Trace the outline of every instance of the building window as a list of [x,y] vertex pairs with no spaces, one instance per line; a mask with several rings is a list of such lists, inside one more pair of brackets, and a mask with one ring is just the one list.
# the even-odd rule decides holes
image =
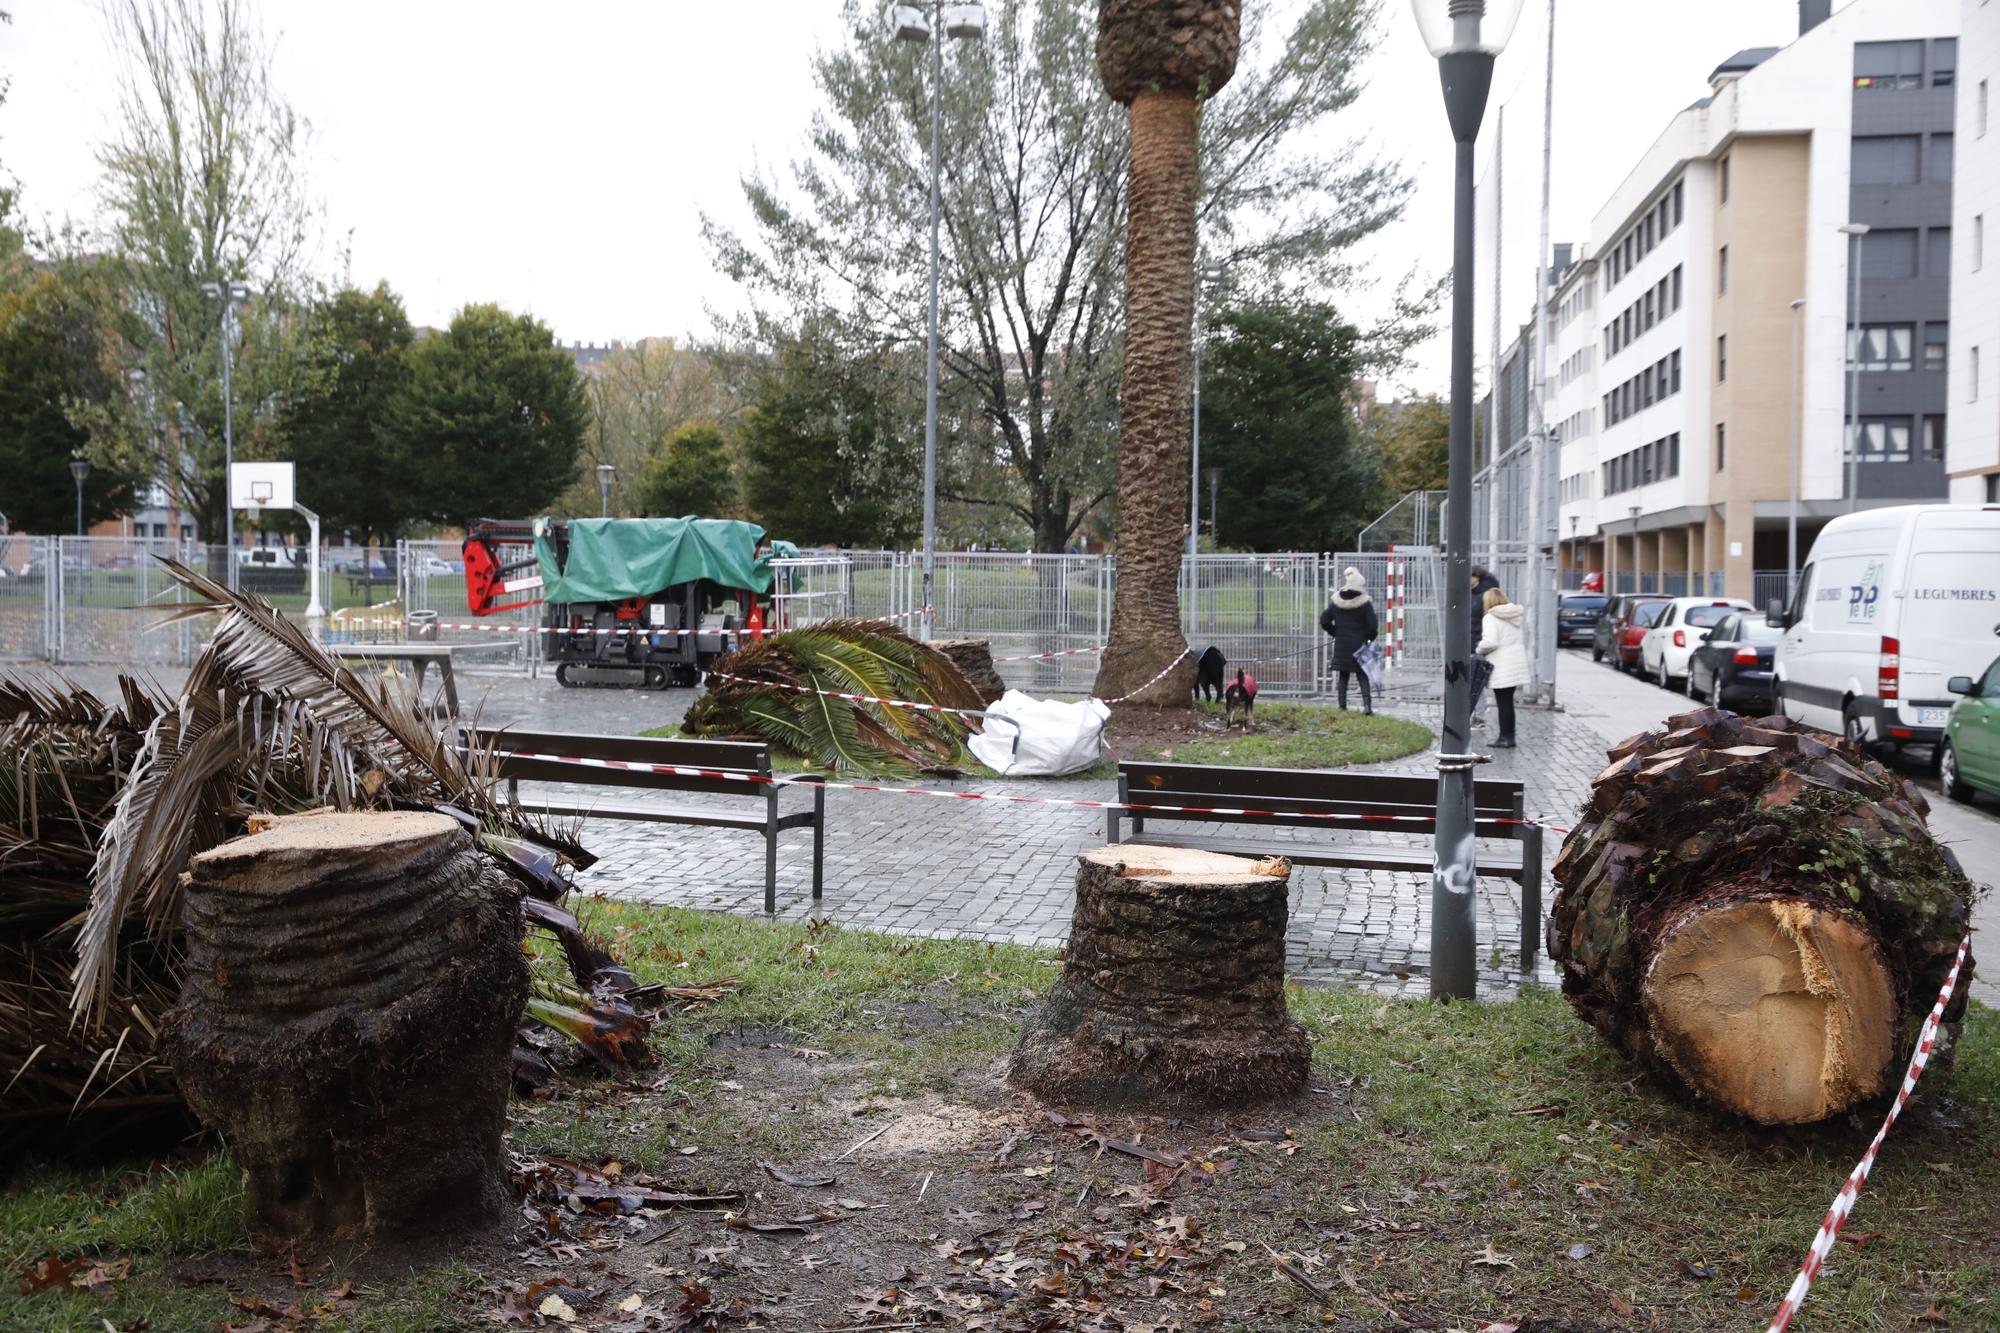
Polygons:
[[1968,377],[1969,381],[1968,401],[1978,401],[1981,365],[1980,348],[1975,345],[1969,349]]
[[1950,275],[1951,245],[1952,233],[1949,227],[1930,228],[1926,260],[1926,272],[1928,276],[1948,279]]
[[1923,369],[1927,371],[1945,371],[1948,367],[1948,324],[1942,321],[1926,324],[1923,357]]
[[1858,330],[1850,330],[1848,342],[1850,363],[1858,362],[1858,369],[1871,372],[1894,371],[1907,371],[1913,368],[1912,350],[1914,338],[1914,325],[1864,325]]
[[1909,185],[1919,181],[1920,137],[1915,135],[1855,136],[1851,142],[1851,180],[1857,186]]
[[[1850,443],[1850,456],[1860,463],[1908,463],[1911,459],[1911,423],[1907,417],[1862,417],[1857,425],[1859,441],[1858,454]],[[1850,442],[1856,436],[1850,433]]]
[[1674,221],[1676,226],[1680,225],[1683,220],[1684,207],[1683,182],[1677,180],[1673,193]]
[[1932,87],[1951,87],[1955,81],[1957,38],[1938,38],[1932,42]]
[[1973,217],[1973,240],[1971,260],[1971,267],[1974,272],[1981,270],[1983,262],[1983,213]]
[[1717,352],[1717,373],[1716,378],[1718,382],[1725,382],[1727,378],[1727,336],[1718,336],[1716,344]]
[[1649,330],[1656,324],[1656,308],[1655,291],[1649,288],[1643,299],[1643,328]]
[[1917,231],[1913,229],[1876,229],[1859,238],[1861,276],[1865,279],[1881,280],[1914,278],[1918,275],[1917,252]]
[[1983,137],[1986,132],[1989,94],[1988,81],[1982,78],[1977,85],[1975,130],[1977,136]]
[[1954,177],[1954,136],[1949,133],[1931,135],[1930,180],[1934,182],[1950,182]]
[[1726,424],[1718,423],[1715,429],[1715,470],[1720,473],[1725,469],[1726,461]]
[[2000,473],[1986,475],[1985,482],[1985,502],[1989,504],[2000,504]]
[[1946,418],[1942,415],[1926,415],[1923,419],[1922,455],[1924,461],[1936,462],[1942,461],[1945,455],[1945,434]]
[[1682,304],[1682,271],[1680,266],[1676,266],[1671,275],[1672,291],[1672,306],[1676,311],[1680,309]]
[[1919,40],[1856,43],[1853,86],[1856,90],[1877,91],[1922,87],[1923,43]]
[[1728,280],[1729,270],[1728,265],[1729,253],[1728,246],[1724,245],[1718,250],[1718,294],[1726,294],[1728,290]]
[[1670,380],[1673,393],[1679,393],[1681,386],[1681,352],[1677,349],[1670,356]]
[[1725,205],[1729,202],[1730,194],[1730,158],[1727,154],[1720,159],[1718,170],[1719,180],[1719,202]]

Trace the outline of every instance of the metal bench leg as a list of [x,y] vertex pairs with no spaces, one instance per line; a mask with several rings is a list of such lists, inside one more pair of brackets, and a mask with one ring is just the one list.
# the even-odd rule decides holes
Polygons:
[[1532,973],[1535,967],[1541,930],[1541,908],[1543,828],[1529,825],[1524,831],[1522,842],[1523,870],[1521,882],[1522,924],[1521,961],[1523,973]]
[[817,784],[814,789],[813,840],[813,879],[812,894],[815,904],[821,900],[823,876],[825,837],[825,787]]
[[765,908],[767,915],[774,916],[776,908],[775,881],[777,866],[777,835],[778,803],[776,786],[767,790],[767,820],[765,833],[766,847],[765,867],[766,871],[765,896]]

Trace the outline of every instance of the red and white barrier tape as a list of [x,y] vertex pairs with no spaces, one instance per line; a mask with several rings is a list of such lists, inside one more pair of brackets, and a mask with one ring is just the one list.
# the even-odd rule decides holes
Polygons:
[[1100,653],[1105,650],[1104,644],[1090,647],[1033,654],[999,657],[992,659],[996,664],[1001,663],[1042,660],[1078,655]]
[[1933,1052],[1937,1033],[1969,952],[1969,933],[1958,947],[1956,957],[1937,1000],[1919,1032],[1917,1044],[1899,1090],[1879,1130],[1832,1203],[1810,1247],[1804,1263],[1771,1322],[1766,1333],[1784,1333],[1798,1311],[1832,1249],[1870,1173],[1880,1147],[1910,1097]]
[[[496,624],[478,621],[456,622],[418,620],[406,617],[342,617],[342,626],[366,625],[387,626],[414,625],[429,629],[501,634],[532,634],[547,633],[562,636],[614,636],[673,637],[695,635],[710,635],[735,638],[775,635],[779,630],[768,626],[758,631],[743,627],[724,630],[719,629],[650,627],[636,622],[625,622],[611,627]],[[913,618],[920,613],[913,612],[867,619],[862,624],[889,624]]]
[[1194,655],[1192,649],[1185,649],[1174,658],[1153,677],[1137,688],[1116,698],[1098,700],[1107,705],[1113,705],[1127,701],[1143,693],[1174,670],[1181,660]]
[[[1397,815],[1362,812],[1282,811],[1253,808],[1184,806],[924,788],[786,778],[779,776],[638,761],[602,759],[544,753],[497,751],[496,758],[546,762],[592,768],[651,773],[753,784],[814,786],[831,790],[932,797],[963,801],[984,801],[1006,804],[1159,813],[1433,824],[1435,815]],[[1568,829],[1535,819],[1497,818],[1479,822],[1511,826],[1538,826],[1565,833]]]

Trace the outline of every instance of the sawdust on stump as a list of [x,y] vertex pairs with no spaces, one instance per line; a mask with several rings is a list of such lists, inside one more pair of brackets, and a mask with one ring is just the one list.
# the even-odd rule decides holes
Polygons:
[[188,962],[179,1004],[168,1016],[168,1056],[191,1107],[224,1135],[242,1168],[256,1223],[268,1239],[439,1237],[497,1221],[510,1204],[502,1147],[513,1037],[529,988],[514,890],[451,818],[436,813],[322,813],[255,820],[252,833],[194,858],[186,897]]
[[1163,1111],[1243,1105],[1296,1095],[1306,1086],[1310,1060],[1309,1038],[1285,1007],[1284,975],[1289,866],[1188,849],[1119,844],[1081,855],[1070,940],[1061,977],[1025,1027],[1008,1072],[1011,1084],[1053,1104]]

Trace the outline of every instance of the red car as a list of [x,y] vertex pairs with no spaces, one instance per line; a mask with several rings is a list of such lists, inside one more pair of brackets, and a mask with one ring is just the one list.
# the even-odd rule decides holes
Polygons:
[[1643,595],[1618,597],[1616,606],[1608,610],[1608,655],[1613,666],[1623,671],[1638,673],[1641,669],[1641,641],[1672,598],[1664,596]]

